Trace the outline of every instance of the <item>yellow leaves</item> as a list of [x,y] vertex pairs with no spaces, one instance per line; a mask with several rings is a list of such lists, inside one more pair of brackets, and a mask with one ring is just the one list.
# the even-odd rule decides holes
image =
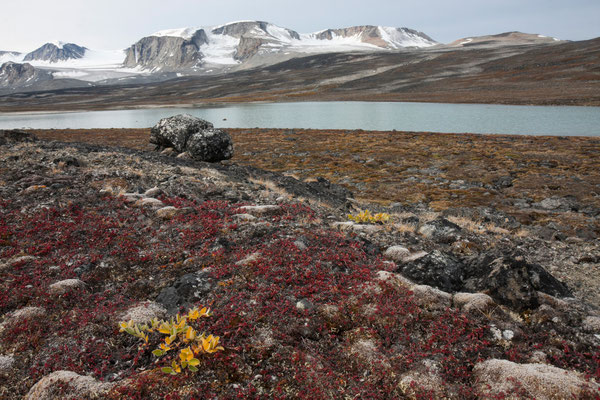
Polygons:
[[169,345],[170,344],[165,343],[161,343],[159,346],[159,347],[162,351],[166,353],[167,352],[172,349],[171,348]]
[[211,315],[210,312],[210,308],[204,307],[200,310],[197,309],[199,308],[194,308],[190,310],[187,317],[188,319],[193,321],[201,317],[208,317]]
[[120,322],[119,324],[120,328],[120,332],[128,331],[129,330],[133,330],[134,324],[133,320],[129,320],[128,322]]
[[180,358],[182,362],[189,362],[190,360],[194,358],[194,354],[190,348],[191,347],[186,347],[180,351]]
[[219,336],[199,334],[189,323],[203,317],[210,317],[210,308],[204,307],[200,309],[195,307],[186,314],[177,314],[175,318],[168,321],[153,319],[147,324],[136,324],[132,321],[122,322],[119,323],[120,332],[125,332],[139,338],[144,341],[144,346],[148,346],[151,338],[150,334],[157,332],[166,336],[164,339],[152,353],[155,357],[163,357],[169,350],[178,349],[180,362],[172,361],[171,366],[160,368],[163,372],[174,375],[181,373],[182,370],[186,368],[193,372],[199,371],[197,367],[200,363],[200,359],[194,358],[201,353],[206,353],[210,354],[225,349],[219,345],[220,340]]
[[196,307],[191,310],[190,310],[188,314],[188,318],[192,321],[193,321],[199,318],[199,312],[197,308]]
[[160,333],[167,334],[171,335],[171,326],[169,323],[163,322],[160,326],[158,330]]
[[348,219],[358,223],[379,223],[383,224],[389,222],[391,216],[387,213],[378,213],[373,215],[369,210],[359,212],[357,215],[348,214]]
[[197,333],[191,326],[188,326],[187,330],[185,332],[185,336],[184,340],[187,342],[189,342],[195,340]]
[[207,337],[202,339],[201,343],[202,343],[203,350],[207,353],[213,353],[219,350],[224,350],[223,346],[218,346],[220,338],[221,337],[210,335]]

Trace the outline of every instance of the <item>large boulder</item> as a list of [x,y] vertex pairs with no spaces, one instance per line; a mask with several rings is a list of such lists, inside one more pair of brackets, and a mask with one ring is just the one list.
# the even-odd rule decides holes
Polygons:
[[230,159],[233,155],[233,143],[231,137],[224,131],[217,129],[207,129],[203,131],[193,134],[188,140],[187,147],[187,151],[192,158],[209,162],[217,162],[223,160]]
[[462,287],[464,276],[464,267],[462,263],[451,255],[436,250],[431,253],[407,263],[400,267],[400,272],[405,276],[420,284],[431,285],[447,292],[454,292],[459,291]]
[[497,257],[484,255],[471,260],[466,269],[467,278],[464,283],[464,290],[473,292],[485,291],[498,303],[520,311],[537,308],[539,304],[538,291],[560,297],[568,297],[572,295],[570,290],[566,285],[555,278],[542,267],[536,264],[530,264],[523,260],[509,256]]
[[229,159],[233,156],[233,144],[231,138],[226,132],[214,128],[213,124],[202,119],[186,114],[182,114],[162,119],[151,129],[150,143],[157,145],[160,148],[172,148],[179,153],[188,152],[191,157],[203,161],[214,162]]

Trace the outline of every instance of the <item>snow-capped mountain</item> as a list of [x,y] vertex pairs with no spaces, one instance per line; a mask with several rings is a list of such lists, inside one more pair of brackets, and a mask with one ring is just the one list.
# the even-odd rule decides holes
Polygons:
[[330,29],[314,33],[304,34],[263,21],[241,21],[213,27],[172,29],[158,32],[143,38],[128,49],[124,65],[131,68],[137,67],[149,70],[169,70],[187,68],[197,69],[203,66],[209,67],[240,64],[253,57],[262,54],[315,53],[350,51],[377,51],[399,49],[410,47],[429,47],[438,43],[423,33],[406,28],[397,28],[374,26],[362,26],[340,29]]
[[78,45],[71,43],[65,43],[57,41],[45,44],[39,48],[25,55],[23,61],[46,61],[52,63],[74,59],[79,59],[83,58],[87,49]]
[[513,31],[494,35],[488,35],[476,37],[471,37],[459,39],[449,44],[448,46],[455,47],[466,47],[479,46],[486,47],[509,46],[527,45],[546,44],[561,42],[561,40],[556,38],[537,34],[531,34]]
[[511,32],[498,35],[465,38],[446,45],[440,44],[425,34],[411,29],[367,25],[336,29],[330,29],[304,34],[263,21],[239,21],[217,26],[163,30],[142,38],[125,50],[93,50],[74,43],[50,42],[27,54],[0,50],[0,67],[4,64],[0,78],[0,87],[18,87],[22,84],[30,90],[42,90],[49,87],[73,87],[95,85],[130,84],[161,81],[186,75],[213,74],[263,67],[306,56],[330,53],[360,53],[410,51],[418,53],[423,49],[434,46],[433,52],[460,49],[468,49],[474,46],[491,47],[537,45],[550,45],[561,41],[540,35]]

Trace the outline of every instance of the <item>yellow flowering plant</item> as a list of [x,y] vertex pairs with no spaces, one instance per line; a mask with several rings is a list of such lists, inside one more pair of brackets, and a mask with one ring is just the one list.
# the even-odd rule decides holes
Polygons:
[[197,356],[203,353],[211,354],[224,349],[220,344],[220,337],[197,332],[189,323],[203,317],[211,316],[209,308],[204,307],[200,309],[196,308],[190,309],[187,314],[180,314],[168,321],[155,319],[151,320],[148,324],[136,324],[132,320],[119,322],[120,332],[125,332],[143,341],[142,346],[149,346],[150,334],[160,334],[164,335],[158,347],[151,353],[157,357],[162,357],[172,350],[179,351],[179,357],[172,360],[170,366],[162,367],[163,372],[176,375],[186,368],[193,372],[198,371],[199,360]]

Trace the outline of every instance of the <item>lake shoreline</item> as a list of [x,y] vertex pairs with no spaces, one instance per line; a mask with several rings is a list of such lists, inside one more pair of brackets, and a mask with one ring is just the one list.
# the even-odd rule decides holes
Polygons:
[[600,107],[554,106],[524,106],[442,103],[388,102],[298,102],[276,103],[262,102],[238,104],[189,104],[184,107],[162,107],[82,112],[72,110],[66,114],[49,112],[0,114],[0,129],[26,129],[111,128],[116,126],[126,128],[144,128],[153,126],[159,119],[184,113],[213,122],[216,127],[224,129],[239,128],[331,129],[348,130],[358,129],[382,131],[398,131],[533,135],[572,136],[600,136]]
[[308,97],[304,98],[275,98],[266,100],[257,98],[232,99],[228,98],[220,99],[213,99],[201,102],[184,102],[180,103],[172,102],[165,103],[159,102],[154,103],[150,102],[137,104],[125,103],[96,104],[90,105],[86,103],[53,106],[51,103],[38,106],[30,104],[23,106],[0,106],[0,116],[4,115],[53,114],[104,111],[135,110],[169,108],[187,108],[192,109],[197,108],[226,107],[230,105],[253,104],[300,103],[322,102],[327,103],[341,102],[356,103],[360,102],[371,103],[419,103],[467,105],[489,105],[555,107],[600,107],[600,101],[581,99],[575,102],[568,100],[554,100],[546,101],[524,100],[520,101],[516,100],[472,100],[456,98],[432,98],[423,99],[407,97],[405,98],[355,97],[349,98]]

